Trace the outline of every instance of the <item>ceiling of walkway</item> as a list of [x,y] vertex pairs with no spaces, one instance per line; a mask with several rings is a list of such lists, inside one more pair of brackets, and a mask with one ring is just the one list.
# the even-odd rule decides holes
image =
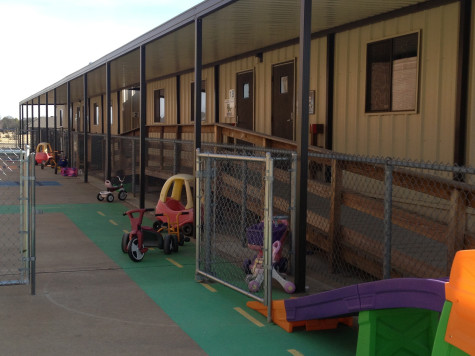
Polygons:
[[[140,80],[140,46],[145,46],[146,78],[148,80],[193,70],[194,66],[195,40],[195,18],[202,18],[202,39],[203,65],[211,64],[246,53],[252,54],[281,43],[298,39],[300,23],[300,0],[208,0],[200,4],[109,54],[21,102],[38,103],[45,104],[47,92],[49,104],[53,103],[53,91],[56,87],[56,103],[61,104],[66,103],[67,94],[66,83],[70,82],[72,101],[78,101],[84,96],[83,77],[87,72],[88,84],[88,96],[104,94],[106,90],[106,73],[105,64],[110,61],[111,69],[111,91],[137,86]],[[319,33],[333,32],[369,18],[380,19],[394,11],[414,7],[420,7],[429,3],[442,2],[438,0],[312,0],[312,34]]]

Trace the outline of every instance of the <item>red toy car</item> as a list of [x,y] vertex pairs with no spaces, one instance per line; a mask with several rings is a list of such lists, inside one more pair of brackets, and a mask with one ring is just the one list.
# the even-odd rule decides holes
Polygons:
[[[194,217],[193,212],[193,197],[191,187],[191,185],[194,181],[194,177],[187,174],[178,174],[167,179],[161,190],[160,197],[155,209],[155,214],[157,218],[153,225],[154,230],[159,230],[164,223],[178,224],[182,234],[186,237],[192,236],[193,232]],[[181,200],[184,186],[186,194],[186,202],[183,204]],[[169,190],[172,188],[170,196],[168,196]]]

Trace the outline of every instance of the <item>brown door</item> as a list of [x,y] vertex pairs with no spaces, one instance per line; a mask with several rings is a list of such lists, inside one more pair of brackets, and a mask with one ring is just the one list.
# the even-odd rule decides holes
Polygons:
[[293,140],[294,126],[294,63],[290,62],[273,66],[272,85],[272,135],[283,138]]
[[236,112],[236,119],[237,127],[246,129],[253,130],[253,108],[254,104],[253,89],[253,71],[247,71],[249,72],[237,73],[237,96],[236,101],[237,105]]

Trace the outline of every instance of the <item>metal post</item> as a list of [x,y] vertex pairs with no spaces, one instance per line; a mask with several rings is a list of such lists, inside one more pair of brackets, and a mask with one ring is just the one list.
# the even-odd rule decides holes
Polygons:
[[145,176],[146,154],[146,144],[145,140],[146,136],[146,77],[145,73],[146,65],[146,48],[144,44],[140,48],[140,200],[139,204],[140,208],[144,208],[145,202],[145,182],[146,184]]
[[391,279],[391,261],[392,239],[392,191],[393,171],[393,167],[391,163],[391,159],[387,158],[385,165],[385,188],[384,211],[384,249],[383,272],[383,279]]
[[206,243],[204,247],[204,253],[205,257],[204,266],[204,271],[209,274],[211,274],[211,239],[212,241],[211,223],[214,218],[211,211],[212,200],[211,199],[212,191],[211,186],[211,182],[213,178],[211,162],[211,158],[207,157],[205,161],[205,169],[204,194],[205,199],[204,208],[204,239],[206,239]]
[[28,230],[29,240],[29,251],[30,273],[30,291],[31,295],[35,295],[36,291],[36,212],[35,189],[35,176],[34,157],[34,153],[30,154],[28,149],[28,170],[27,175],[28,183],[28,204],[29,226]]
[[110,62],[106,62],[106,117],[107,122],[106,129],[107,127],[106,146],[106,150],[107,154],[106,163],[107,168],[106,174],[106,178],[109,179],[111,178],[111,161],[112,157],[111,152],[111,110],[111,73]]
[[26,104],[26,145],[29,145],[29,116],[28,112],[29,108],[28,101]]
[[[54,120],[54,146],[56,150],[58,150],[57,135],[57,97],[56,88],[55,88],[53,93],[54,95],[53,103],[54,115],[53,114]],[[57,170],[55,170],[55,173],[57,173]],[[62,146],[61,149],[62,151]]]
[[195,204],[195,209],[194,209],[196,213],[195,218],[195,230],[196,244],[195,248],[196,252],[195,263],[195,279],[198,280],[202,279],[198,275],[200,256],[201,231],[201,223],[202,219],[201,214],[201,177],[202,173],[200,169],[200,149],[197,149],[195,156],[195,170],[196,174],[195,187],[195,193],[196,197]]
[[38,128],[37,139],[37,143],[42,142],[41,135],[41,109],[40,102],[40,98],[42,97],[38,96],[38,105],[37,103],[38,109]]
[[201,105],[202,65],[202,19],[198,17],[195,21],[195,72],[194,109],[194,116],[195,125],[194,140],[195,150],[201,147],[201,112],[202,108]]
[[[48,117],[49,113],[48,106],[49,106],[48,99],[48,93],[45,93],[45,99],[46,101],[45,110],[46,124],[45,122],[46,134],[46,142],[50,142],[49,138],[49,134],[48,130],[49,126],[48,120],[49,116]],[[53,145],[53,150],[57,149],[55,148],[57,147]]]
[[291,189],[290,206],[290,221],[291,243],[290,249],[291,257],[291,275],[295,276],[295,269],[296,263],[295,259],[296,253],[295,249],[296,241],[296,233],[295,235],[296,227],[296,208],[297,186],[297,153],[292,153],[291,161],[290,184]]
[[311,22],[312,0],[301,0],[300,17],[300,49],[298,71],[298,78],[299,88],[298,92],[297,129],[297,152],[298,156],[297,169],[297,199],[296,216],[297,222],[295,230],[296,238],[295,243],[295,258],[296,264],[295,279],[296,291],[301,292],[305,292],[306,266],[307,199],[308,161],[309,100],[310,55],[311,29]]
[[73,167],[73,162],[71,152],[72,154],[71,137],[72,116],[71,109],[71,102],[70,83],[68,80],[67,85],[67,110],[68,134],[68,139],[67,156],[69,160],[71,167]]
[[83,116],[84,124],[83,122],[84,138],[84,183],[88,183],[88,137],[87,133],[88,127],[89,112],[88,103],[88,82],[87,73],[83,75],[84,104],[84,111]]
[[244,248],[247,246],[246,229],[247,204],[247,198],[248,176],[248,168],[247,161],[243,161],[242,164],[241,180],[242,180],[241,213],[241,217],[240,221],[241,225],[241,244]]
[[265,188],[264,226],[264,281],[265,288],[264,291],[264,303],[267,307],[268,312],[267,317],[268,322],[272,322],[272,246],[273,213],[273,160],[270,153],[266,153],[266,165]]

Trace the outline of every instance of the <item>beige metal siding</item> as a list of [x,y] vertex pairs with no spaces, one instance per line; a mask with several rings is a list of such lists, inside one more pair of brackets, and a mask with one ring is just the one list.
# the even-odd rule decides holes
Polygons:
[[[334,151],[366,155],[389,156],[404,158],[446,162],[453,162],[456,68],[459,6],[457,2],[447,5],[336,34],[335,54]],[[402,35],[420,30],[419,75],[419,108],[418,112],[372,114],[365,114],[366,56],[366,47],[369,42]]]
[[[180,81],[180,93],[181,97],[180,100],[181,124],[188,124],[192,123],[191,118],[191,83],[194,82],[194,73],[192,72],[181,76]],[[202,121],[203,124],[214,122],[215,113],[214,102],[214,68],[207,68],[202,71],[202,80],[206,82],[206,120]]]
[[177,124],[176,95],[176,78],[172,77],[167,79],[152,82],[147,85],[147,125],[160,125],[154,122],[154,91],[157,90],[164,89],[165,101],[165,124]]

